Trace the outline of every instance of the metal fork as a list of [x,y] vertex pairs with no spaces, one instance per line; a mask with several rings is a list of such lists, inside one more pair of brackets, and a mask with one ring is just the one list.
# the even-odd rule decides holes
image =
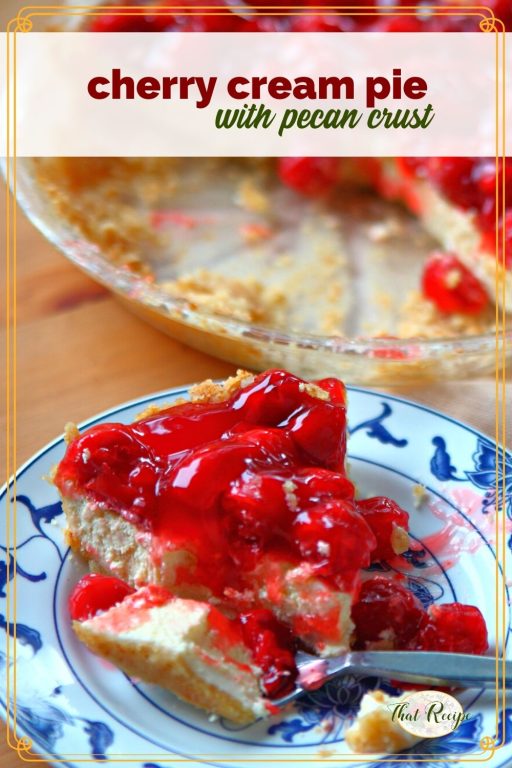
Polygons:
[[504,684],[506,688],[512,688],[512,661],[503,662],[501,658],[477,656],[468,654],[448,653],[438,653],[419,651],[363,651],[350,652],[334,658],[324,659],[302,652],[297,655],[297,664],[299,671],[299,676],[294,690],[282,698],[273,700],[273,705],[284,706],[306,692],[320,688],[329,680],[349,674],[365,675],[434,687],[445,686],[451,687],[498,688]]

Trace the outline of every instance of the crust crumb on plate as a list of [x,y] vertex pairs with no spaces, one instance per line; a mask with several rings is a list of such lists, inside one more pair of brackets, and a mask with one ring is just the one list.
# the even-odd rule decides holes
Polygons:
[[418,737],[414,736],[406,731],[397,723],[392,720],[392,712],[389,705],[400,702],[400,697],[391,697],[381,691],[377,690],[365,694],[361,702],[360,708],[355,720],[345,733],[345,740],[352,752],[365,754],[372,753],[394,753],[412,746],[418,741]]
[[427,490],[424,485],[417,484],[412,487],[413,500],[414,506],[417,510],[428,500],[429,494]]

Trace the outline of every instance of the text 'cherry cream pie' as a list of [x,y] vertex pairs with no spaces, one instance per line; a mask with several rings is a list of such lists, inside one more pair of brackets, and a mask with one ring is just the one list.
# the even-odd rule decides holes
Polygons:
[[68,543],[96,572],[82,578],[71,595],[70,610],[76,635],[94,652],[142,680],[160,684],[195,705],[241,723],[274,711],[272,700],[292,691],[297,673],[293,654],[302,647],[326,657],[353,648],[394,648],[483,653],[487,647],[486,624],[477,608],[457,604],[434,606],[428,612],[402,581],[364,571],[373,563],[394,558],[408,549],[408,513],[386,496],[358,499],[345,470],[347,422],[344,384],[332,378],[309,383],[285,371],[271,370],[256,376],[243,372],[219,385],[209,381],[190,388],[190,399],[162,408],[150,408],[131,424],[99,424],[79,434],[76,428],[67,428],[68,448],[54,475],[66,515]]

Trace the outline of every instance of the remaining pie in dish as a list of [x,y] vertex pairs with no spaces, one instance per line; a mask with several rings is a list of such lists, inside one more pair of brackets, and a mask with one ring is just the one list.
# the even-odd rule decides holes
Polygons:
[[[493,300],[512,310],[512,159],[449,157],[413,158],[298,158],[229,160],[189,159],[182,164],[171,158],[97,158],[45,159],[37,161],[36,177],[63,217],[100,248],[102,256],[155,282],[166,293],[202,313],[224,315],[243,322],[296,332],[338,336],[452,337],[492,332],[496,323]],[[104,13],[86,20],[85,28],[94,32],[381,32],[480,32],[478,15],[456,14],[450,0],[437,0],[432,7],[447,8],[446,13],[359,15],[330,15],[325,7],[321,13],[297,15],[257,12],[248,4],[234,7],[218,2],[222,15],[194,13],[173,16],[153,12],[154,0],[147,0],[147,14]],[[391,238],[394,225],[405,227],[402,218],[380,220],[366,232],[360,188],[367,187],[379,198],[401,202],[432,237],[429,247],[421,248],[407,236]],[[509,0],[490,0],[487,6],[512,30],[512,7]],[[234,191],[225,180],[239,173],[241,181]],[[360,230],[354,240],[349,230],[354,218]],[[198,202],[207,187],[213,190],[212,198]],[[285,218],[298,207],[296,226]],[[381,243],[377,248],[367,243],[374,237]],[[346,214],[352,202],[357,215]],[[409,282],[403,280],[404,271],[412,275]],[[322,204],[309,206],[306,197]],[[187,168],[192,179],[187,190]],[[198,174],[198,165],[210,170]],[[192,10],[196,2],[185,3]]]
[[309,383],[283,370],[271,370],[256,376],[242,371],[221,385],[209,381],[191,388],[190,399],[162,408],[150,408],[131,424],[100,424],[80,434],[73,426],[67,429],[68,448],[54,475],[66,515],[68,543],[98,572],[82,578],[69,598],[76,635],[92,650],[138,678],[163,685],[195,705],[243,723],[273,710],[272,700],[292,691],[297,674],[293,654],[302,646],[324,657],[354,648],[417,648],[484,653],[488,645],[485,623],[477,608],[455,604],[425,609],[402,582],[364,572],[373,562],[392,559],[408,549],[408,514],[386,496],[359,500],[345,470],[346,436],[346,398],[344,384],[333,378]]

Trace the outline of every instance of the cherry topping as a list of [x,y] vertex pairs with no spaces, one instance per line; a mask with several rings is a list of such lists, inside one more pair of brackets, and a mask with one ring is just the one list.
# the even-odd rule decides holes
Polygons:
[[355,647],[363,649],[377,645],[386,648],[479,654],[484,654],[488,647],[487,632],[484,618],[478,608],[457,603],[430,606],[428,613],[423,607],[418,599],[400,582],[381,576],[376,576],[363,583],[359,597],[352,609],[352,616],[355,626]]
[[293,479],[294,485],[293,492],[296,496],[300,506],[336,498],[354,500],[355,488],[353,484],[347,477],[340,473],[334,472],[318,467],[306,467],[298,470]]
[[339,159],[335,158],[280,158],[278,165],[278,176],[285,185],[302,194],[309,197],[322,197],[328,195],[334,188],[339,180]]
[[115,14],[100,14],[91,21],[90,28],[91,32],[158,32],[172,29],[176,23],[176,18],[169,14],[159,15],[149,13],[145,14],[131,14],[119,12]]
[[286,480],[283,476],[268,474],[250,474],[246,473],[233,482],[223,498],[222,505],[225,515],[225,521],[230,537],[234,542],[242,540],[256,545],[260,548],[273,537],[286,534],[286,530],[290,523],[292,512],[287,502],[285,486]]
[[283,696],[293,690],[298,673],[294,657],[295,647],[295,642],[291,631],[276,619],[270,610],[259,609],[239,615],[244,641],[251,650],[255,662],[264,672],[262,682],[265,694],[271,699]]
[[341,575],[350,576],[370,564],[371,552],[376,548],[376,539],[363,517],[359,515],[353,502],[341,499],[322,502],[297,515],[293,529],[302,556],[314,564],[317,573],[327,576]]
[[409,515],[396,502],[386,497],[380,496],[358,501],[357,505],[359,510],[376,537],[377,545],[372,554],[372,561],[386,560],[395,556],[395,550],[393,546],[393,540],[398,528],[408,531]]
[[429,177],[433,182],[448,199],[466,209],[477,207],[479,200],[478,189],[473,179],[474,159],[462,157],[452,158],[443,157],[441,158],[431,158],[427,165]]
[[428,622],[410,643],[410,649],[446,652],[453,652],[473,654],[484,654],[488,647],[487,631],[485,621],[479,609],[473,606],[456,603],[435,605],[430,607]]
[[450,253],[434,252],[430,256],[425,264],[422,279],[422,284],[424,295],[433,302],[440,311],[446,313],[456,313],[472,315],[482,312],[489,305],[489,296],[481,283],[456,256]]
[[[296,516],[321,502],[354,498],[354,487],[344,474],[346,422],[345,393],[342,383],[327,378],[311,389],[303,380],[284,371],[274,370],[259,375],[224,402],[188,403],[164,410],[130,425],[102,424],[87,431],[69,445],[54,480],[65,496],[85,496],[91,503],[118,513],[151,535],[158,551],[181,549],[191,554],[176,572],[176,585],[203,585],[222,598],[228,588],[242,591],[248,587],[249,575],[264,554],[278,556],[291,564],[298,564],[302,557],[294,526]],[[336,583],[347,561],[342,558],[328,569]]]
[[345,16],[313,15],[294,16],[291,20],[291,30],[298,32],[331,32],[352,31],[354,27],[353,19]]
[[117,578],[92,573],[82,577],[75,586],[69,598],[68,606],[72,621],[83,621],[91,618],[101,611],[105,611],[124,600],[127,596],[136,592],[127,583]]
[[418,631],[427,621],[427,615],[420,601],[400,582],[381,576],[376,576],[364,581],[357,601],[352,608],[352,619],[355,625],[355,647],[363,649],[377,643],[386,648],[402,648],[417,635]]
[[[505,260],[505,265],[508,269],[512,268],[512,208],[506,211],[504,219],[500,223],[500,236],[504,238]],[[498,258],[501,264],[501,249]],[[502,247],[500,239],[500,248]]]

